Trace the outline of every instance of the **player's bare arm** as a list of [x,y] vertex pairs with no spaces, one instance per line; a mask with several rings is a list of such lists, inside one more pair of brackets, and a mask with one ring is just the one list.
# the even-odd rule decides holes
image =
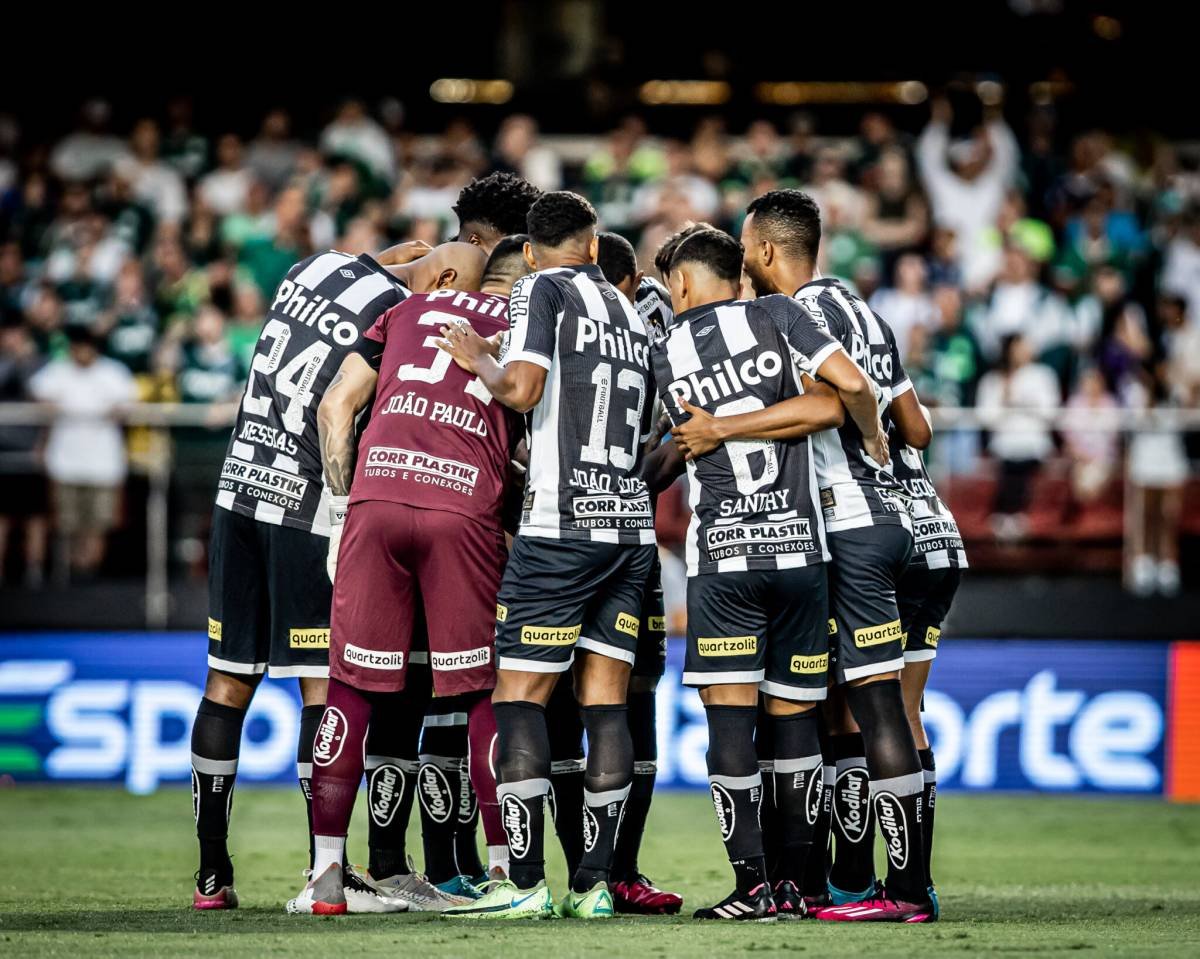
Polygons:
[[381,266],[398,266],[408,263],[429,253],[433,248],[423,240],[412,240],[393,245],[379,253],[375,259]]
[[799,438],[827,429],[836,429],[844,423],[845,410],[837,392],[827,384],[817,383],[806,378],[804,394],[753,412],[717,417],[681,398],[680,407],[691,416],[688,421],[671,429],[673,439],[688,461],[710,452],[726,441],[736,439],[758,439],[783,440]]
[[468,325],[442,326],[443,340],[438,342],[439,347],[449,353],[460,367],[479,377],[495,399],[519,413],[527,413],[540,401],[544,388],[547,371],[534,363],[516,361],[504,367],[499,366],[495,356],[496,345],[480,336]]
[[324,473],[330,493],[335,496],[347,496],[353,479],[355,460],[354,422],[358,414],[370,401],[374,393],[378,375],[359,354],[348,354],[327,390],[319,406],[317,420]]
[[901,439],[908,445],[919,450],[927,449],[932,439],[932,429],[927,413],[918,398],[915,389],[909,389],[897,397],[893,398],[889,411]]

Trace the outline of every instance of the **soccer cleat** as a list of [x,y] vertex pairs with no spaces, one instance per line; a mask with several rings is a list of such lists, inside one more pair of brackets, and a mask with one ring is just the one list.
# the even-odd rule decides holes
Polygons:
[[341,865],[333,862],[321,875],[310,880],[298,896],[288,901],[285,910],[290,914],[333,915],[344,915],[348,912],[347,899],[344,889]]
[[832,899],[827,891],[818,895],[806,895],[802,897],[805,909],[804,918],[808,919],[815,918],[816,911],[834,905]]
[[615,914],[613,898],[606,883],[602,881],[597,883],[588,892],[580,893],[569,890],[563,898],[559,914],[562,918],[591,919],[612,918]]
[[406,912],[409,908],[408,903],[384,897],[353,865],[348,865],[343,876],[343,886],[347,907],[347,912],[351,914],[373,914]]
[[798,887],[789,880],[780,880],[775,886],[772,895],[776,905],[777,912],[779,919],[798,920],[806,918],[807,909],[804,897],[800,893]]
[[940,917],[940,904],[935,885],[930,885],[928,889],[929,898],[932,905],[932,918],[928,921],[938,921]]
[[490,884],[479,900],[444,910],[442,916],[450,918],[507,920],[512,919],[548,919],[554,916],[554,902],[545,881],[540,881],[533,889],[519,890],[511,880],[505,879]]
[[927,899],[923,902],[909,902],[893,898],[885,892],[881,896],[855,903],[824,908],[816,911],[816,918],[823,921],[840,922],[877,922],[922,923],[936,921],[936,910],[933,902]]
[[454,904],[458,905],[479,899],[482,895],[478,888],[470,878],[464,875],[457,875],[444,882],[435,884],[437,889],[445,896],[455,900]]
[[422,874],[416,872],[412,859],[408,857],[409,872],[397,874],[386,878],[376,879],[367,872],[359,873],[362,880],[379,894],[384,901],[393,904],[399,903],[405,905],[410,912],[441,912],[451,906],[465,904],[469,899],[448,896],[435,886]]
[[775,921],[778,917],[777,908],[767,883],[761,883],[747,894],[736,891],[715,906],[696,910],[692,918],[701,919],[764,922]]
[[872,885],[860,892],[851,892],[842,890],[832,885],[832,883],[827,883],[827,889],[830,901],[835,906],[847,905],[865,901],[876,897],[881,894],[880,885],[877,880],[872,880]]
[[219,876],[214,870],[197,871],[195,878],[196,884],[193,895],[193,908],[199,910],[237,909],[239,904],[237,893],[233,886],[231,876],[229,884],[218,886]]
[[614,883],[611,887],[612,898],[616,911],[623,914],[654,915],[673,915],[679,913],[684,899],[678,894],[657,889],[645,875],[639,874],[632,879]]

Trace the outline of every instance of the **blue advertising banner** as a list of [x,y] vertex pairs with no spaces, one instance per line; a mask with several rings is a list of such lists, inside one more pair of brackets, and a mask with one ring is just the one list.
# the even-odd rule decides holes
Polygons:
[[[926,698],[926,722],[938,759],[940,789],[1163,793],[1170,644],[1150,642],[952,640],[940,649]],[[202,633],[105,634],[29,634],[0,636],[0,776],[22,781],[108,782],[142,794],[190,778],[189,730],[204,682],[206,641]],[[659,784],[667,788],[706,788],[704,712],[696,692],[681,686],[683,643],[672,641],[658,700]],[[292,782],[300,706],[295,681],[263,682],[250,709],[239,769],[239,781]]]

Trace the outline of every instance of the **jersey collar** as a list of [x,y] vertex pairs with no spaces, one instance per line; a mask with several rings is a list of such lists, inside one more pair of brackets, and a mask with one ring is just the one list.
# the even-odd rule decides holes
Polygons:
[[719,301],[715,301],[691,308],[675,316],[670,326],[671,329],[691,322],[714,312],[717,308],[738,302],[735,298]]

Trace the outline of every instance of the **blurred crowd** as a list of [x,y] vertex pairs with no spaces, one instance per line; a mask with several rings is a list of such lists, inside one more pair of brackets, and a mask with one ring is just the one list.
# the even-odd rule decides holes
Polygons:
[[[736,128],[718,118],[700,119],[688,139],[661,137],[637,116],[594,138],[546,138],[528,115],[508,115],[490,141],[461,119],[437,136],[419,136],[405,128],[399,103],[344,102],[315,139],[296,136],[289,113],[271,109],[252,136],[195,126],[188,100],[117,130],[103,100],[84,104],[76,128],[53,144],[26,143],[16,121],[0,116],[0,401],[38,399],[60,408],[51,430],[0,425],[0,480],[20,495],[1,498],[0,575],[9,531],[21,523],[26,574],[36,580],[45,564],[48,514],[70,545],[64,552],[78,574],[92,575],[103,559],[103,535],[116,522],[129,449],[110,414],[133,401],[232,402],[241,391],[267,302],[289,265],[316,250],[334,247],[357,255],[412,237],[435,243],[456,231],[451,205],[468,179],[497,169],[519,173],[543,189],[574,188],[594,201],[606,228],[628,235],[648,269],[659,242],[689,220],[704,220],[737,232],[748,200],[777,186],[800,186],[816,196],[825,224],[821,271],[847,280],[894,328],[910,374],[927,405],[977,407],[984,429],[951,430],[934,451],[944,474],[969,474],[985,462],[998,478],[989,511],[996,536],[1016,540],[1025,534],[1031,479],[1049,457],[1068,463],[1072,496],[1083,502],[1100,497],[1126,474],[1156,495],[1155,515],[1170,515],[1190,474],[1185,438],[1148,418],[1145,443],[1122,444],[1115,434],[1086,428],[1102,413],[1200,407],[1200,176],[1193,161],[1166,141],[1127,149],[1102,130],[1062,137],[1050,112],[1035,112],[1015,131],[995,109],[957,118],[948,100],[934,99],[917,135],[906,134],[883,112],[866,112],[855,137],[823,137],[809,114],[796,114],[784,126],[762,118]],[[1168,591],[1178,547],[1169,530],[1145,529],[1143,585]],[[185,462],[224,445],[224,433],[193,430],[176,438]],[[194,498],[202,505],[213,478],[201,471]]]

